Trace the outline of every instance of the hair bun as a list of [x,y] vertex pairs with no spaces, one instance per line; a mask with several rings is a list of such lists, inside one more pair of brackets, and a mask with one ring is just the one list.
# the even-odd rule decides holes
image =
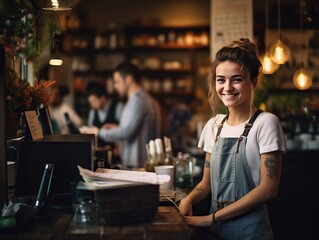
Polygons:
[[241,38],[238,40],[232,41],[228,46],[228,47],[235,48],[239,48],[248,52],[252,55],[258,55],[256,45],[247,38]]

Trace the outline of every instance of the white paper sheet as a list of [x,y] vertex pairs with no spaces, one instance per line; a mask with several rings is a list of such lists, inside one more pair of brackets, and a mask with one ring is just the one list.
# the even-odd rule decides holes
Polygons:
[[156,184],[158,183],[158,179],[157,178],[156,173],[151,172],[135,171],[124,170],[106,169],[99,169],[95,172],[83,168],[79,166],[78,165],[79,172],[80,170],[80,174],[84,179],[84,180],[88,182],[93,181],[118,181],[139,182],[148,183],[152,184]]

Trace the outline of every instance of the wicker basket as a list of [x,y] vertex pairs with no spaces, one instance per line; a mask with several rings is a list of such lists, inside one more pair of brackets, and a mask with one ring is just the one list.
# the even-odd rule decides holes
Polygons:
[[132,224],[143,223],[152,221],[155,215],[158,206],[159,200],[159,185],[147,184],[140,185],[121,188],[95,190],[95,197],[101,214],[104,218],[108,226],[120,226]]

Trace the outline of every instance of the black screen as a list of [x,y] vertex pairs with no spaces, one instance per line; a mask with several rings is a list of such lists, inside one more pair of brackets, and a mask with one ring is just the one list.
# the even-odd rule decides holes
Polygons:
[[87,169],[92,169],[93,163],[93,159],[95,152],[95,136],[91,134],[83,134],[79,135],[73,134],[68,135],[48,135],[41,139],[34,141],[21,141],[19,148],[17,166],[17,174],[16,181],[15,196],[22,196],[29,195],[36,196],[39,188],[46,163],[54,164],[54,168],[48,198],[49,199],[55,198],[59,195],[71,194],[71,183],[80,181],[82,179],[76,166],[79,165]]

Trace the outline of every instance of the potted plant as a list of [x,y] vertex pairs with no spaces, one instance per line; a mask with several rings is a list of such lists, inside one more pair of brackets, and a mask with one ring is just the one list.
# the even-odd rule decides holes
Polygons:
[[24,111],[33,110],[38,110],[41,106],[45,106],[49,104],[50,93],[49,88],[56,82],[53,80],[47,80],[49,81],[41,80],[40,82],[34,81],[34,85],[32,87],[28,81],[20,79],[15,71],[11,69],[7,69],[6,74],[6,86],[5,93],[7,116],[7,124],[8,136],[15,136],[17,132],[20,122],[21,115]]

